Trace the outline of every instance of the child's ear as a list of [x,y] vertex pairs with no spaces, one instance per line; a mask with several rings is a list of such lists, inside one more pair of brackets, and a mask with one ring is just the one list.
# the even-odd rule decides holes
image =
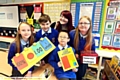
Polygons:
[[70,38],[68,38],[68,43],[70,40]]
[[20,30],[18,30],[19,35],[20,34]]

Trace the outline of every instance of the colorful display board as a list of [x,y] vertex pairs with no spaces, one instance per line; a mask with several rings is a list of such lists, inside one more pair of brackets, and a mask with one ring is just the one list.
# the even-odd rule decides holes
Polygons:
[[21,73],[22,75],[24,73],[39,61],[47,55],[53,50],[55,49],[55,47],[51,41],[50,43],[50,41],[46,36],[45,38],[41,38],[38,42],[34,43],[33,45],[28,48],[25,48],[21,53],[17,53],[16,56],[13,57],[12,60],[13,63],[18,69]]
[[96,48],[99,48],[100,40],[101,25],[102,15],[104,1],[102,0],[72,0],[71,6],[70,10],[71,8],[71,12],[73,17],[73,23],[75,27],[77,27],[79,20],[82,16],[86,16],[90,17],[90,18],[92,21],[92,31],[94,38],[95,36]]
[[43,12],[43,3],[33,3],[31,4],[20,4],[19,6],[19,10],[20,14],[19,12],[20,18],[20,22],[24,22],[24,21],[29,23],[30,24],[34,27],[34,30],[35,32],[39,30],[40,28],[40,24],[39,26],[38,20],[41,15]]
[[67,71],[74,68],[78,67],[77,59],[76,61],[75,55],[72,49],[72,47],[69,47],[69,48],[59,51],[58,53],[60,60],[60,61],[62,64],[63,70],[66,71]]
[[52,22],[54,22],[58,21],[60,17],[60,13],[64,10],[70,10],[70,1],[68,0],[69,1],[60,2],[62,1],[54,3],[52,1],[51,3],[49,2],[44,3],[44,13],[49,14],[50,17]]
[[104,15],[104,17],[102,23],[102,29],[101,36],[102,34],[101,39],[101,49],[111,50],[115,51],[119,51],[120,49],[120,1],[118,0],[106,0],[104,8],[105,9],[103,13]]

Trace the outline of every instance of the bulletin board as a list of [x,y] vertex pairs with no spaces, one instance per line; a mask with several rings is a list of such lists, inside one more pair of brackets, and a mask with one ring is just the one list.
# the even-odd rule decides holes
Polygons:
[[[16,28],[19,22],[18,11],[18,6],[0,6],[0,27],[7,27],[12,28]],[[12,23],[12,24],[11,25],[11,23]]]
[[20,17],[20,22],[27,22],[34,27],[34,30],[37,30],[38,29],[39,31],[40,27],[38,21],[39,18],[43,12],[43,3],[30,3],[32,4],[28,3],[30,4],[21,4],[19,5],[19,9],[20,15],[19,13]]
[[70,1],[68,0],[66,3],[65,1],[63,2],[64,1],[58,2],[48,2],[44,3],[44,13],[49,14],[50,17],[52,22],[54,22],[58,21],[60,17],[60,13],[64,10],[70,10]]
[[100,44],[101,28],[102,14],[103,16],[102,11],[103,13],[104,0],[72,0],[71,7],[71,11],[73,18],[73,23],[76,28],[78,24],[78,22],[81,16],[86,16],[90,17],[90,18],[92,21],[92,32],[95,39],[95,44],[97,45],[95,45],[97,49],[101,46],[99,46]]
[[102,29],[101,36],[102,34],[101,40],[100,44],[101,42],[101,48],[99,49],[102,49],[114,51],[120,51],[120,1],[118,0],[106,0],[104,8],[105,8],[105,10],[103,14],[104,14],[104,17],[102,23],[103,28]]

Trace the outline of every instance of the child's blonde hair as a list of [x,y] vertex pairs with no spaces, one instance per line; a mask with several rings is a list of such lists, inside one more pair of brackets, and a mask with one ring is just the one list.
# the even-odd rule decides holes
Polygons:
[[[90,27],[87,32],[86,43],[84,49],[85,51],[90,50],[91,50],[92,42],[92,23],[89,17],[88,16],[84,16],[82,17],[81,17],[79,21],[83,18],[86,18],[90,23]],[[79,44],[78,43],[80,42],[79,37],[79,32],[78,25],[75,30],[77,32],[75,32],[74,45],[75,49],[78,50],[78,46]]]
[[18,27],[18,29],[17,34],[15,39],[16,47],[16,52],[19,53],[20,53],[20,43],[21,33],[20,35],[18,31],[20,30],[20,26],[23,24],[28,24],[26,25],[30,26],[31,32],[31,36],[29,38],[29,44],[31,47],[32,43],[33,45],[34,39],[33,33],[31,25],[26,22],[21,22]]

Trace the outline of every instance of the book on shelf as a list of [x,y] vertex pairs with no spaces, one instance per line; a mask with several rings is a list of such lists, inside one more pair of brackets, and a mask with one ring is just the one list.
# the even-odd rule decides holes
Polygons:
[[113,69],[114,73],[120,61],[120,58],[119,57],[115,55],[116,56],[113,56],[110,62],[110,67]]

